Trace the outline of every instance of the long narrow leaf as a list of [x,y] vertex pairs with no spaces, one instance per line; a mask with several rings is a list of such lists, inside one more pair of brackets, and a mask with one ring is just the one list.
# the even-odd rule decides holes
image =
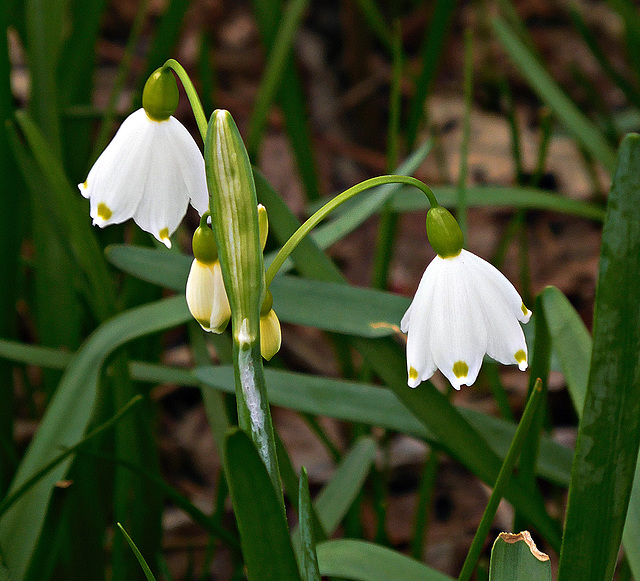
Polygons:
[[303,581],[320,581],[320,574],[318,568],[313,522],[313,512],[309,490],[308,476],[305,467],[301,469],[299,492],[299,527],[302,541],[301,545],[302,549],[300,553],[300,568],[302,573]]
[[559,581],[583,578],[608,580],[613,578],[636,467],[640,437],[637,420],[640,415],[640,296],[637,291],[637,282],[640,278],[640,141],[640,135],[633,134],[626,137],[620,148],[617,167],[613,180],[603,234],[601,260],[595,306],[593,347],[588,386],[577,440],[558,577]]
[[228,434],[225,444],[225,468],[237,523],[240,531],[241,541],[249,581],[301,581],[292,545],[282,504],[275,493],[269,474],[251,439],[243,431],[235,430]]
[[521,40],[517,36],[500,18],[495,18],[493,22],[494,31],[510,57],[514,62],[520,72],[527,80],[537,94],[551,109],[577,141],[599,161],[607,170],[612,171],[615,164],[615,153],[611,149],[604,137],[594,124],[588,119],[563,91]]
[[364,541],[352,539],[329,540],[317,546],[320,571],[322,575],[341,577],[361,581],[451,581],[452,578],[404,555],[385,547]]
[[[52,459],[60,447],[71,447],[80,440],[91,418],[97,395],[97,381],[101,367],[106,357],[122,344],[135,338],[183,323],[190,316],[183,296],[179,296],[136,308],[119,315],[103,325],[91,335],[74,357],[62,379],[37,432],[22,461],[9,492],[15,491],[44,465]],[[70,461],[65,461],[53,470],[17,502],[4,516],[0,523],[0,547],[10,569],[17,579],[23,577],[43,523],[52,489],[56,482],[64,477]],[[29,521],[29,528],[23,525]]]

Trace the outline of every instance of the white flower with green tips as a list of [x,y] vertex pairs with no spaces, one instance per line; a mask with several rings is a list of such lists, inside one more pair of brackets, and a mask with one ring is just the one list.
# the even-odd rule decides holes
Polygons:
[[521,371],[527,368],[527,348],[520,322],[527,323],[532,313],[524,306],[520,296],[511,283],[491,264],[462,248],[462,234],[452,215],[445,208],[437,207],[430,210],[427,217],[427,230],[429,239],[437,255],[426,269],[414,298],[401,323],[401,330],[407,334],[407,354],[408,386],[415,387],[432,376],[439,368],[455,389],[475,383],[485,353],[502,364],[516,364]]
[[90,200],[90,213],[94,224],[103,227],[133,218],[140,228],[150,233],[167,246],[171,246],[170,237],[183,219],[190,202],[201,215],[208,209],[208,197],[203,156],[194,140],[184,126],[171,115],[177,106],[178,91],[175,79],[170,71],[157,70],[148,80],[143,95],[143,107],[130,115],[122,124],[117,133],[90,170],[86,181],[78,186],[82,195]]

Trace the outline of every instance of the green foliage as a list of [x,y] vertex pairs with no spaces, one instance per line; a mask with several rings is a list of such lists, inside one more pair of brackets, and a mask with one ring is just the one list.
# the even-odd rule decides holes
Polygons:
[[593,578],[612,579],[619,549],[636,467],[640,437],[636,421],[640,411],[640,297],[637,292],[637,281],[640,276],[640,221],[637,216],[640,205],[640,179],[637,169],[640,165],[640,135],[627,135],[621,146],[609,199],[604,229],[594,320],[594,335],[590,370],[574,460],[558,579]]
[[492,549],[489,576],[489,581],[527,581],[535,579],[537,581],[551,581],[551,564],[548,556],[537,550],[528,532],[517,535],[501,533],[495,541]]
[[261,458],[249,437],[241,430],[230,431],[226,438],[224,459],[231,497],[240,534],[245,562],[249,581],[301,581],[289,533],[283,507],[271,483],[270,476]]

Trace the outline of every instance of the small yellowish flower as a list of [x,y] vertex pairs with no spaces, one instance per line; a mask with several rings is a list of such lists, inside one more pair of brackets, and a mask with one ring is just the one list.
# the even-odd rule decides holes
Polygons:
[[281,344],[281,329],[279,320],[275,312],[272,307],[273,301],[271,292],[267,291],[266,299],[263,303],[260,315],[260,345],[262,357],[268,361],[279,351]]
[[186,298],[189,310],[205,331],[221,333],[225,330],[231,316],[230,307],[224,284],[213,233],[206,225],[197,228],[193,238],[193,250],[195,258],[192,263],[186,286]]
[[492,265],[462,248],[462,235],[453,216],[442,207],[431,209],[427,221],[427,229],[430,242],[438,254],[426,269],[414,298],[401,323],[401,330],[407,334],[407,354],[408,386],[415,387],[432,376],[439,368],[455,389],[475,383],[485,353],[502,364],[516,364],[521,371],[527,368],[527,348],[520,322],[527,323],[532,313],[524,306],[520,296],[511,283]]
[[177,106],[178,91],[175,79],[170,71],[158,70],[148,79],[143,96],[143,107],[130,115],[123,123],[113,139],[91,168],[86,181],[78,186],[82,195],[90,200],[90,213],[94,224],[102,227],[123,222],[131,218],[144,230],[150,233],[167,246],[171,246],[170,238],[184,216],[190,202],[201,215],[209,208],[203,157],[197,145],[185,127],[171,115]]

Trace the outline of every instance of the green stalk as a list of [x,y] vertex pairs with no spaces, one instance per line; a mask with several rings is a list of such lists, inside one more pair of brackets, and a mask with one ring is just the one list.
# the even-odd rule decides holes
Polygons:
[[213,230],[216,238],[225,287],[229,300],[232,316],[233,354],[239,427],[249,435],[266,467],[279,499],[283,501],[273,428],[267,397],[260,346],[260,333],[259,314],[265,292],[263,258],[259,235],[256,191],[249,159],[236,125],[228,111],[218,110],[211,116],[205,140],[205,166],[209,191]]
[[339,206],[356,195],[370,188],[389,183],[398,183],[415,186],[426,195],[432,208],[439,206],[434,194],[428,186],[419,180],[410,176],[394,175],[388,175],[368,179],[352,187],[338,195],[318,210],[304,223],[298,229],[289,239],[280,250],[269,267],[265,275],[266,288],[268,288],[276,274],[290,254],[312,229]]
[[181,64],[174,59],[169,59],[164,63],[163,68],[171,69],[179,79],[183,86],[192,108],[199,131],[203,140],[205,140],[207,133],[207,119],[199,97],[195,88],[190,78]]
[[512,475],[515,464],[520,454],[522,446],[525,441],[528,430],[537,408],[541,400],[542,388],[542,381],[537,379],[511,444],[498,475],[490,498],[462,568],[458,581],[466,581],[470,579],[479,557],[485,540],[495,516],[499,504],[502,498],[507,485]]

